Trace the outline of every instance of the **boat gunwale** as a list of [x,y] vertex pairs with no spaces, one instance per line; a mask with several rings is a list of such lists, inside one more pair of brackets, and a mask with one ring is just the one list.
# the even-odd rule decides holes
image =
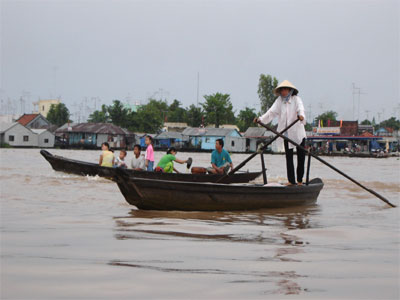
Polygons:
[[[287,192],[291,194],[294,193],[311,192],[318,189],[321,190],[324,184],[320,178],[315,178],[310,181],[309,185],[279,186],[268,186],[261,184],[235,183],[226,184],[224,183],[202,182],[185,182],[159,179],[139,178],[126,173],[125,170],[119,169],[116,173],[116,177],[117,181],[122,179],[125,183],[129,184],[130,181],[147,184],[145,188],[149,188],[149,185],[159,189],[168,190],[174,189],[173,186],[177,185],[190,189],[190,187],[195,187],[199,188],[203,186],[207,187],[207,191],[212,188],[213,192],[224,193],[228,192],[231,193],[243,189],[249,191],[258,193],[268,191]],[[186,189],[182,188],[179,190],[183,191]],[[144,188],[139,186],[138,188]]]
[[[55,155],[47,151],[42,149],[40,153],[51,165],[54,170],[53,163],[52,165],[51,161],[61,161],[78,164],[80,165],[84,165],[88,167],[98,168],[100,170],[116,170],[122,168],[118,168],[101,166],[95,163],[87,162],[68,158],[61,156]],[[210,174],[176,173],[162,173],[169,177],[173,177],[178,178],[183,177],[204,178],[211,178],[219,179],[224,175],[218,174]],[[261,175],[262,171],[257,172],[246,172],[238,173],[234,174],[234,177],[238,178],[247,176],[252,175],[256,178]],[[148,174],[149,172],[144,170],[122,169],[125,171],[142,174]],[[77,174],[74,172],[70,172],[66,169],[62,169],[62,172]],[[62,168],[57,168],[60,170]]]

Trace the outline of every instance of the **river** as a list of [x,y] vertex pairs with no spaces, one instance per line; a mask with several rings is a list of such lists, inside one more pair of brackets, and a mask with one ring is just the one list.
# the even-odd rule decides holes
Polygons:
[[[0,149],[1,185],[1,299],[283,299],[399,299],[400,259],[399,208],[392,208],[319,162],[312,160],[311,178],[320,176],[325,184],[316,205],[299,208],[235,212],[185,212],[141,211],[126,203],[116,184],[111,181],[96,177],[84,177],[55,172],[41,156],[38,149]],[[367,158],[327,157],[327,161],[396,204],[400,205],[400,160],[396,158],[371,159]],[[283,155],[265,155],[269,182],[285,182],[285,161]],[[91,162],[98,162],[100,151],[60,150],[49,150],[54,154]],[[193,157],[193,166],[206,166],[211,158],[209,153],[177,153],[178,158]],[[243,170],[260,170],[259,158],[255,158]],[[246,154],[233,154],[232,159],[236,165],[246,158]],[[164,154],[156,151],[156,161]],[[178,169],[185,171],[184,165],[177,165]]]

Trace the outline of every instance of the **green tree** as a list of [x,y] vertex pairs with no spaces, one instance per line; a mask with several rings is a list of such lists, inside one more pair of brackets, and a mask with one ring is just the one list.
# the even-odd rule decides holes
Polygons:
[[114,100],[112,105],[107,108],[108,113],[112,123],[115,125],[125,128],[127,128],[129,124],[128,123],[128,116],[130,112],[130,110],[124,107],[120,100]]
[[62,126],[63,125],[69,121],[70,114],[68,108],[62,103],[60,103],[56,105],[52,104],[49,111],[47,115],[47,119],[50,123],[58,126]]
[[246,131],[249,127],[253,126],[253,121],[257,116],[253,108],[250,108],[246,107],[246,108],[240,111],[238,116],[237,119],[237,125],[239,128],[241,132],[242,132]]
[[372,125],[371,121],[370,121],[366,119],[359,124],[364,125]]
[[380,127],[389,128],[391,128],[395,130],[399,130],[400,128],[400,120],[396,120],[396,118],[394,117],[392,117],[386,120],[381,122]]
[[260,99],[261,107],[261,113],[265,113],[273,104],[276,98],[277,98],[274,92],[274,90],[278,85],[278,79],[269,75],[267,75],[261,74],[259,79],[258,90],[258,94]]
[[201,108],[196,106],[193,104],[187,109],[186,118],[186,122],[189,126],[194,127],[198,127],[201,125],[202,121],[202,116],[203,116]]
[[336,112],[332,111],[327,111],[323,113],[316,117],[317,123],[318,125],[318,120],[320,120],[322,121],[324,126],[326,126],[328,124],[328,120],[335,121],[336,121],[337,116],[338,114]]
[[181,105],[180,101],[179,101],[175,99],[168,109],[168,122],[184,122],[186,118],[186,111]]
[[203,108],[205,115],[205,120],[206,124],[215,124],[215,128],[219,128],[219,125],[224,124],[235,123],[235,118],[232,104],[230,100],[230,94],[225,94],[217,93],[212,95],[204,95],[206,102],[201,104]]
[[90,116],[89,114],[88,122],[91,123],[106,123],[110,122],[108,111],[108,107],[107,106],[103,104],[101,109],[99,112],[98,110],[94,111]]
[[168,106],[166,102],[161,100],[150,99],[148,104],[144,105],[139,108],[137,112],[131,120],[131,126],[127,126],[132,130],[150,133],[154,133],[159,132],[163,124],[163,118],[168,111]]
[[305,128],[306,131],[312,131],[312,124],[308,123],[306,123]]

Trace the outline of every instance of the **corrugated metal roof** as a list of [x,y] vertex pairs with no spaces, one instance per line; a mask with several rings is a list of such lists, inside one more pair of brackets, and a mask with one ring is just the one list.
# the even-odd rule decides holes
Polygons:
[[265,128],[255,127],[249,127],[244,134],[245,137],[261,137],[265,134],[266,130]]
[[178,139],[182,141],[187,141],[189,140],[189,136],[183,134],[178,132],[163,132],[161,133],[154,138],[157,139]]
[[187,128],[183,130],[182,134],[184,135],[193,136],[203,136],[205,134],[206,130],[205,128],[199,128],[187,127]]
[[182,133],[176,132],[163,132],[159,134],[154,138],[157,139],[164,139],[173,138],[182,139],[183,135]]
[[71,129],[72,130],[68,130],[68,128],[58,129],[57,129],[56,133],[87,133],[102,134],[125,135],[133,135],[133,133],[132,133],[127,130],[113,124],[109,123],[82,123],[78,124],[70,125]]
[[71,127],[76,125],[76,123],[65,123],[65,124],[58,128],[57,128],[56,132],[58,131],[67,130],[67,129],[69,125]]
[[182,133],[183,135],[194,136],[226,136],[230,134],[231,132],[236,131],[235,129],[219,128],[195,128],[187,127]]
[[[205,137],[206,136],[226,136],[230,134],[232,132],[238,130],[226,128],[208,128],[206,131]],[[239,134],[240,136],[240,133]]]
[[18,123],[16,122],[9,123],[3,122],[1,122],[0,125],[0,133],[2,133],[6,131]]

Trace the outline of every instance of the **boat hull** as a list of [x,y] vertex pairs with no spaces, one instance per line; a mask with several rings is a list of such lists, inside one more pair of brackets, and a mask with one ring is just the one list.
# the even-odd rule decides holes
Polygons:
[[[45,150],[41,150],[40,153],[51,165],[54,170],[72,174],[81,175],[98,176],[112,179],[115,177],[117,168],[102,167],[97,164],[75,160],[53,155]],[[204,174],[167,173],[140,171],[136,171],[129,169],[124,169],[128,174],[140,178],[155,179],[175,181],[202,182],[216,182],[224,175]],[[246,172],[242,173],[236,173],[223,179],[221,183],[245,183],[253,180],[260,176],[261,172]]]
[[251,184],[226,184],[183,182],[176,182],[161,180],[152,180],[140,178],[136,178],[127,174],[123,170],[119,170],[116,177],[116,181],[127,202],[142,210],[170,210],[193,211],[220,211],[253,210],[269,208],[279,208],[293,206],[311,205],[316,203],[319,194],[323,186],[322,180],[317,178],[311,181],[309,185],[297,186],[267,186]]

